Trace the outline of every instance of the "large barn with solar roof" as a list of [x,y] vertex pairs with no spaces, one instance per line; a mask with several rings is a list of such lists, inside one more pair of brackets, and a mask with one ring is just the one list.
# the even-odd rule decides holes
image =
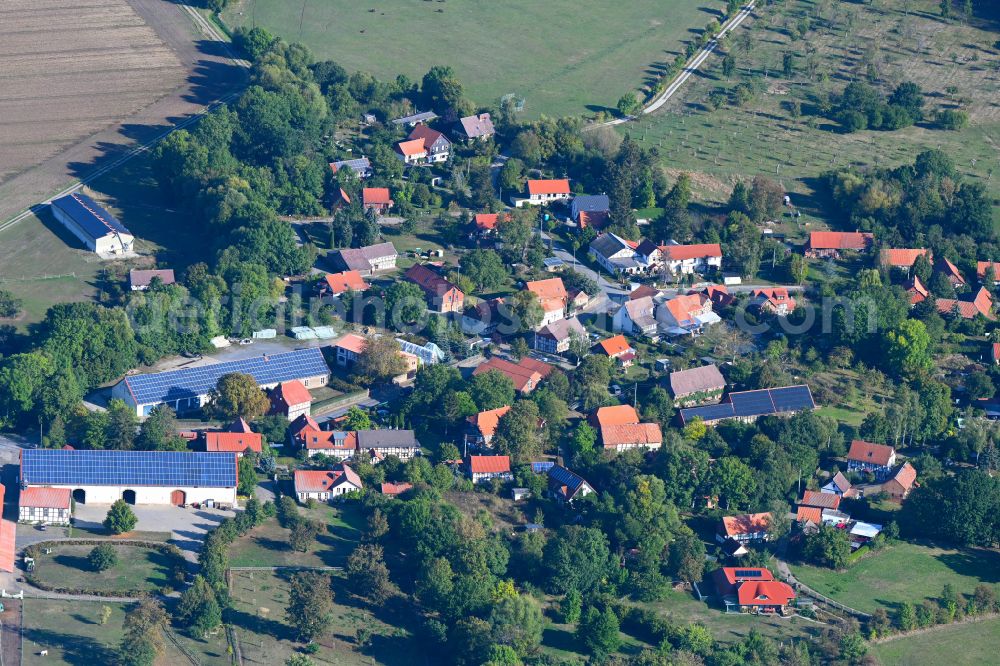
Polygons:
[[89,249],[103,258],[127,255],[133,251],[134,237],[128,229],[113,215],[88,196],[79,192],[75,192],[52,201],[51,208],[54,217],[85,244]]
[[[68,491],[75,502],[81,504],[110,504],[122,498],[129,504],[174,505],[180,506],[193,503],[235,506],[238,481],[237,455],[233,453],[206,453],[163,451],[76,450],[60,449],[26,449],[21,452],[20,481],[22,492],[43,489]],[[50,496],[58,500],[58,493],[50,492]],[[48,506],[33,506],[37,509],[53,508]],[[28,497],[42,494],[27,492]]]
[[168,405],[177,413],[191,412],[200,408],[207,403],[210,394],[222,376],[232,373],[248,374],[255,379],[262,389],[271,389],[284,382],[299,380],[308,390],[327,385],[330,371],[320,348],[310,348],[278,354],[264,355],[243,359],[158,373],[129,376],[118,383],[112,390],[112,397],[121,399],[136,410],[138,417],[147,417],[157,405]]

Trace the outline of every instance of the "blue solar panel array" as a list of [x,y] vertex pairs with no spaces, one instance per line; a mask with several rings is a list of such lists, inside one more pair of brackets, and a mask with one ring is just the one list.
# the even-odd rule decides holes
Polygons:
[[232,453],[210,453],[143,451],[65,450],[28,449],[22,451],[21,466],[22,483],[29,485],[80,485],[199,487],[231,488],[237,485],[237,456]]
[[95,239],[104,237],[111,233],[122,233],[131,235],[127,228],[113,215],[88,196],[78,192],[76,192],[52,201],[52,205],[57,207],[72,219],[78,226]]
[[808,385],[797,385],[788,387],[731,393],[722,404],[680,409],[682,422],[686,423],[699,416],[703,421],[715,421],[730,418],[750,418],[787,412],[794,412],[816,408]]
[[312,348],[280,354],[267,355],[203,366],[159,373],[128,377],[124,380],[137,404],[156,404],[186,399],[206,395],[213,389],[223,375],[236,372],[251,375],[260,384],[274,384],[286,381],[329,374],[329,369],[319,348]]
[[546,473],[553,467],[555,463],[550,461],[544,461],[540,462],[531,462],[532,471],[537,474]]
[[565,486],[573,492],[585,482],[582,478],[564,467],[555,464],[548,472],[550,478],[554,480],[558,483]]

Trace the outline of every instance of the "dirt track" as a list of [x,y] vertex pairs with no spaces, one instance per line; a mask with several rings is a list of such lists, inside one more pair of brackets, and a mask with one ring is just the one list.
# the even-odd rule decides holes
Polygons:
[[0,222],[119,156],[127,146],[149,139],[242,84],[245,73],[230,63],[227,55],[216,43],[204,38],[181,7],[171,0],[5,0],[0,7],[0,85],[4,91],[0,101]]

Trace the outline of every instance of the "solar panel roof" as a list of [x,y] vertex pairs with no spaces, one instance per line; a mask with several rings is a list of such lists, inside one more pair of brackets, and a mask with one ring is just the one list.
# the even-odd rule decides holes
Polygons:
[[57,207],[67,215],[81,228],[95,239],[116,233],[132,234],[127,228],[113,215],[88,196],[79,192],[75,192],[52,201],[52,205]]
[[734,418],[736,415],[732,404],[728,403],[722,403],[722,404],[680,409],[683,422],[690,422],[693,418],[698,417],[705,421],[711,421],[729,418]]
[[548,461],[544,461],[540,462],[531,462],[532,471],[535,473],[543,473],[549,471],[553,467],[555,463]]
[[276,384],[281,382],[329,374],[329,369],[319,347],[278,354],[259,356],[192,368],[128,377],[123,380],[126,384],[137,404],[155,404],[206,395],[216,386],[219,379],[226,374],[237,372],[252,375],[259,384]]
[[730,394],[730,398],[736,415],[740,417],[746,417],[757,416],[772,413],[774,412],[774,407],[768,390],[760,390]]
[[579,487],[584,481],[581,477],[569,470],[559,465],[555,465],[548,472],[549,476],[557,482],[573,490]]
[[23,483],[29,485],[83,485],[213,487],[231,488],[237,485],[237,458],[235,453],[211,453],[144,451],[68,450],[25,449],[21,456],[21,474]]
[[808,385],[793,386],[773,389],[771,389],[771,394],[775,407],[779,411],[789,411],[815,408],[815,404]]

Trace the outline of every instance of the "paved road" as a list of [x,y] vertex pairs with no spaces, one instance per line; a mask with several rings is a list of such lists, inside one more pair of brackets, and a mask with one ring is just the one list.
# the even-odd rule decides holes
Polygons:
[[666,89],[636,116],[615,119],[595,126],[614,126],[633,121],[642,116],[659,110],[684,84],[700,67],[717,48],[719,44],[719,39],[723,37],[743,23],[752,14],[756,0],[751,0],[740,12],[724,24],[716,38],[712,40],[684,67],[679,75],[668,85]]

